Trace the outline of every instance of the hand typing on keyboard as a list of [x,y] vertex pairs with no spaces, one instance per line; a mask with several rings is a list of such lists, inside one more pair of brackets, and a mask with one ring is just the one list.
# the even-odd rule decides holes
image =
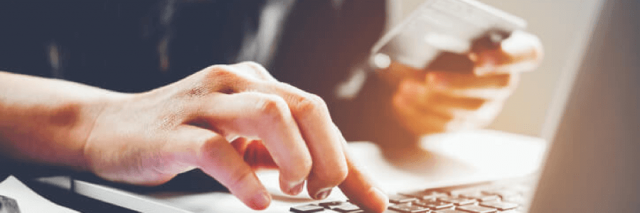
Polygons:
[[[113,181],[144,185],[157,185],[168,181],[178,174],[198,167],[227,187],[231,193],[252,209],[264,209],[271,203],[271,196],[253,172],[257,169],[278,169],[280,173],[280,187],[283,192],[293,195],[301,193],[305,184],[309,195],[315,199],[325,199],[337,185],[356,205],[379,213],[387,207],[387,198],[348,158],[345,138],[331,120],[327,107],[321,98],[276,80],[261,66],[255,63],[239,63],[241,64],[212,66],[175,83],[148,92],[136,94],[118,93],[60,81],[0,73],[0,91],[6,91],[2,87],[19,88],[17,84],[36,85],[32,92],[26,91],[20,97],[8,96],[4,100],[0,93],[0,109],[13,108],[0,112],[0,128],[6,121],[17,127],[10,131],[0,132],[0,136],[17,145],[0,150],[15,158],[28,159],[32,161],[69,166],[91,171],[103,178]],[[57,107],[49,102],[39,108],[26,104],[46,100],[51,97],[60,103],[79,103]],[[16,115],[1,112],[21,112]],[[35,109],[45,111],[38,114]],[[29,128],[38,127],[37,131]]]

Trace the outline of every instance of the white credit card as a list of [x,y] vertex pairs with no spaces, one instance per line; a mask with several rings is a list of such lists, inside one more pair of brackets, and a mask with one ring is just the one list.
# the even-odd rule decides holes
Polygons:
[[474,40],[485,35],[489,35],[493,32],[500,32],[494,35],[495,39],[501,39],[500,34],[526,29],[526,21],[513,15],[474,0],[426,0],[406,19],[386,33],[373,47],[369,64],[375,68],[386,68],[392,60],[418,69],[424,69],[442,51],[457,53],[463,53],[468,52]]

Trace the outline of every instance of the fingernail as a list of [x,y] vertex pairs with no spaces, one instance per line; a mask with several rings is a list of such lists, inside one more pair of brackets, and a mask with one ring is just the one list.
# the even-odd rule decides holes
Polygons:
[[290,194],[295,195],[296,195],[302,192],[304,185],[304,181],[303,181],[296,185],[293,185],[290,189]]
[[377,188],[373,188],[373,191],[375,195],[374,194],[375,198],[376,198],[380,200],[385,200],[387,203],[388,205],[388,200],[389,200],[388,196],[381,190]]
[[321,200],[327,198],[330,193],[332,189],[333,188],[325,188],[327,189],[323,189],[319,191],[315,194],[314,199],[319,200]]
[[373,212],[384,212],[387,208],[389,205],[389,199],[387,195],[381,190],[378,188],[373,187],[367,196],[367,200],[369,200],[368,205],[364,207]]
[[256,209],[263,209],[268,207],[270,203],[270,199],[271,201],[269,194],[265,192],[263,192],[258,194],[257,194],[253,197],[252,202],[255,205]]

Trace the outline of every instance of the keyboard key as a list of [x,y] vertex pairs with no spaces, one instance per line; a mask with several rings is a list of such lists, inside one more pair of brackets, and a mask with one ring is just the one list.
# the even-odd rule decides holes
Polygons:
[[521,196],[521,193],[515,190],[503,189],[501,190],[490,190],[482,191],[482,193],[490,195],[497,195],[504,199],[506,197],[517,196]]
[[411,205],[410,203],[408,204],[402,204],[389,206],[389,209],[397,211],[403,213],[426,213],[431,212],[430,209],[420,206]]
[[307,204],[309,205],[304,205],[300,206],[292,207],[290,209],[291,212],[300,213],[306,213],[319,212],[324,210],[324,208],[320,206],[312,204]]
[[486,194],[479,192],[481,191],[475,191],[477,192],[469,193],[464,193],[459,195],[462,197],[463,197],[477,200],[481,202],[496,200],[498,200],[500,197],[498,195],[492,194]]
[[437,210],[441,209],[450,208],[454,206],[452,203],[448,203],[443,201],[435,200],[422,200],[418,201],[415,201],[414,204],[420,206],[427,207],[431,209]]
[[517,208],[519,205],[514,203],[504,202],[494,201],[490,201],[492,202],[482,202],[480,205],[482,206],[494,208],[498,209],[502,211],[513,209]]
[[448,192],[451,196],[457,197],[462,194],[472,194],[477,192],[480,191],[479,189],[475,188],[461,188],[459,189],[455,189]]
[[401,195],[418,198],[418,199],[425,200],[435,199],[444,197],[448,197],[448,194],[436,191],[414,191],[416,192],[398,193]]
[[457,210],[450,209],[446,209],[444,210],[439,210],[432,212],[435,213],[468,213],[466,212],[465,212]]
[[447,198],[439,198],[438,200],[450,203],[454,203],[453,204],[458,206],[476,204],[477,202],[478,201],[471,199],[458,197],[456,198],[445,197]]
[[515,195],[513,196],[507,196],[502,198],[502,201],[514,203],[519,204],[524,204],[526,202],[526,198],[524,196],[520,195]]
[[472,213],[493,213],[497,212],[497,209],[479,206],[471,205],[468,205],[464,206],[460,206],[455,209],[459,210]]
[[[340,212],[329,209],[324,209],[324,210],[320,212],[316,212],[319,213],[342,213]],[[358,212],[361,213],[363,212]]]
[[338,201],[331,201],[327,202],[323,202],[318,204],[319,206],[323,206],[322,207],[331,209],[331,206],[338,206],[343,204],[346,202]]
[[399,204],[404,203],[408,203],[416,201],[418,201],[418,199],[413,197],[410,197],[402,195],[393,195],[389,197],[389,201],[392,203]]
[[362,210],[357,206],[353,204],[349,203],[344,203],[341,205],[335,206],[331,206],[331,209],[338,212],[345,213],[360,213],[365,211],[363,210]]

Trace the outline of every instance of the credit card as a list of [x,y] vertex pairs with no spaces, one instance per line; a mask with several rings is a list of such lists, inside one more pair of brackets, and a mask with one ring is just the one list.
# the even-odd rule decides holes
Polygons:
[[463,53],[468,52],[471,47],[473,40],[488,35],[493,41],[498,42],[512,32],[516,30],[524,30],[527,24],[525,20],[490,6],[474,0],[425,0],[411,15],[389,31],[373,46],[371,57],[369,61],[370,66],[377,69],[384,69],[393,61],[418,69],[423,69],[442,52]]

